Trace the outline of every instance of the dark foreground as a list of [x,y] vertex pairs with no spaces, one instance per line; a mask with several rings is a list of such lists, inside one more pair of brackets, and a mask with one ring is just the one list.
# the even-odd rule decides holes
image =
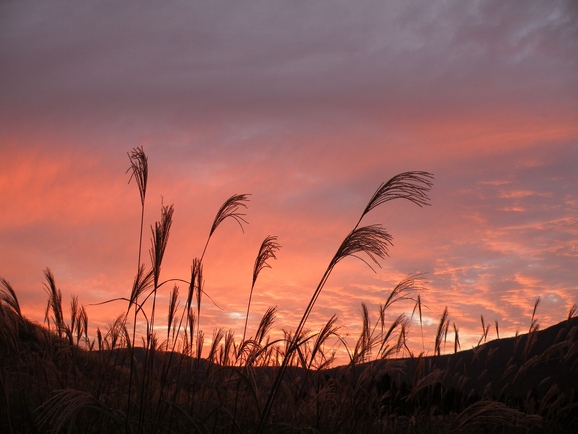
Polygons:
[[363,433],[532,432],[561,433],[570,432],[578,426],[578,318],[574,317],[555,326],[516,337],[492,341],[471,350],[449,355],[382,360],[327,369],[302,369],[298,358],[285,374],[269,415],[263,418],[263,410],[279,368],[246,363],[240,366],[226,366],[173,353],[111,346],[109,350],[91,351],[79,348],[73,341],[25,320],[3,306],[0,317],[0,432],[13,433],[67,432],[90,433],[152,432],[221,433],[285,432],[290,433]]

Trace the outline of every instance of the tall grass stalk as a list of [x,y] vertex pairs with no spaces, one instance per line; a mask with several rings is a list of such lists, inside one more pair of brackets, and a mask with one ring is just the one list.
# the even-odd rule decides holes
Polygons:
[[459,330],[455,323],[456,322],[453,322],[454,336],[454,353],[457,353],[460,348],[461,350],[461,347],[459,337]]
[[483,315],[481,315],[482,334],[479,340],[477,345],[479,346],[482,342],[482,341],[485,342],[487,341],[487,336],[489,332],[490,326],[489,324],[486,326]]
[[440,357],[441,353],[441,345],[444,334],[446,337],[449,324],[448,313],[448,309],[446,306],[440,320],[436,334],[434,348],[434,354]]
[[271,268],[270,264],[266,261],[270,259],[276,259],[276,253],[281,247],[277,242],[277,236],[267,236],[260,246],[259,252],[256,258],[253,270],[252,280],[246,314],[242,338],[241,342],[244,342],[246,337],[246,333],[250,309],[253,292],[258,276],[264,268]]
[[[48,267],[44,271],[46,281],[44,285],[45,289],[49,296],[45,314],[45,321],[50,329],[51,320],[55,327],[59,338],[62,338],[66,328],[65,325],[62,307],[62,295],[60,290],[56,286],[54,275]],[[50,316],[50,312],[52,312],[52,316]]]
[[[127,316],[133,304],[137,305],[139,296],[147,288],[140,284],[148,280],[144,278],[144,266],[141,262],[144,222],[146,195],[148,180],[148,158],[145,153],[142,146],[134,148],[128,155],[130,163],[127,173],[131,172],[128,183],[134,178],[138,188],[140,197],[141,207],[138,254],[137,265],[137,272],[130,299],[127,314]],[[128,434],[130,428],[129,424],[132,389],[133,382],[134,362],[134,354],[131,350],[130,357],[130,369],[127,404],[125,434]],[[135,306],[134,311],[132,333],[132,342],[134,342],[136,337],[137,319],[138,310]]]
[[152,236],[151,241],[150,257],[153,271],[153,285],[152,292],[153,298],[150,322],[150,326],[147,332],[147,341],[154,332],[154,328],[155,312],[157,292],[159,287],[159,281],[163,259],[168,242],[174,209],[173,205],[167,206],[161,205],[161,220],[155,223],[154,227],[151,226],[151,232]]
[[405,199],[421,207],[429,205],[428,193],[432,186],[433,175],[427,172],[406,172],[396,175],[388,181],[380,185],[369,201],[353,229],[346,237],[327,267],[308,304],[294,333],[286,354],[275,380],[262,413],[257,431],[262,432],[268,419],[274,401],[289,362],[292,358],[294,352],[297,351],[304,327],[311,312],[334,267],[343,259],[349,256],[353,256],[359,258],[371,267],[369,263],[357,255],[363,253],[374,263],[379,266],[378,258],[383,259],[388,255],[388,249],[392,244],[392,237],[381,225],[374,225],[359,227],[363,219],[370,211],[387,202],[396,199]]
[[197,314],[196,318],[197,332],[197,357],[200,358],[203,346],[201,342],[205,336],[201,336],[200,325],[201,299],[203,293],[202,268],[202,262],[212,236],[221,223],[228,219],[232,219],[236,221],[244,233],[243,223],[248,224],[244,217],[246,214],[242,212],[242,208],[247,208],[246,202],[250,201],[248,200],[249,194],[234,194],[224,202],[218,211],[214,219],[201,255],[198,261],[197,270],[192,271],[197,273],[198,284],[196,288],[197,304]]
[[139,238],[139,247],[138,254],[137,271],[141,266],[142,243],[144,224],[144,218],[146,194],[148,179],[148,158],[144,152],[143,147],[138,147],[129,152],[128,154],[131,166],[127,169],[127,173],[131,171],[131,175],[128,182],[130,182],[134,178],[139,190],[141,205],[140,233]]
[[422,347],[422,352],[425,352],[425,344],[423,330],[422,306],[421,296],[419,293],[417,296],[416,302],[412,311],[411,319],[413,319],[413,315],[415,314],[416,309],[418,310],[420,326],[421,335]]
[[175,334],[177,331],[175,325],[175,317],[178,307],[179,286],[175,285],[174,286],[170,296],[169,303],[168,315],[167,324],[167,345],[171,337],[171,329],[172,331],[172,340],[175,341]]

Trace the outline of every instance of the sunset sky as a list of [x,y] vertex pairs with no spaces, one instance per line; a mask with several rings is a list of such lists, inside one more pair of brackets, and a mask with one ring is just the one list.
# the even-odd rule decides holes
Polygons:
[[[143,261],[148,264],[150,225],[159,219],[161,203],[175,205],[174,219],[161,277],[188,279],[193,258],[200,256],[217,210],[231,194],[250,193],[244,234],[233,220],[225,221],[214,234],[204,259],[205,290],[223,310],[206,302],[200,325],[209,337],[215,327],[231,328],[241,335],[255,257],[265,236],[276,235],[282,248],[257,280],[248,331],[252,334],[267,306],[279,306],[275,330],[294,329],[329,261],[379,185],[401,171],[420,170],[435,174],[430,207],[420,208],[406,201],[392,201],[373,211],[364,223],[382,223],[393,236],[394,245],[375,273],[355,257],[339,263],[319,299],[308,324],[313,331],[337,313],[342,335],[357,336],[361,329],[361,303],[365,301],[373,318],[395,284],[410,273],[424,273],[423,305],[425,350],[431,354],[436,327],[445,306],[459,330],[463,350],[476,344],[481,334],[480,314],[488,324],[498,320],[501,337],[527,331],[535,299],[542,298],[537,313],[542,328],[563,320],[578,299],[578,3],[574,1],[411,1],[305,2],[271,0],[248,2],[118,2],[4,1],[0,5],[0,275],[12,283],[27,318],[42,323],[46,304],[42,270],[50,267],[67,305],[73,293],[86,305],[129,295],[137,264],[141,202],[136,184],[129,181],[127,152],[141,145],[150,159]],[[92,329],[104,327],[127,307],[123,302],[87,307]],[[420,324],[414,321],[410,336],[421,351]],[[411,314],[413,302],[406,302],[390,312]],[[166,285],[159,302],[165,311],[170,288]]]

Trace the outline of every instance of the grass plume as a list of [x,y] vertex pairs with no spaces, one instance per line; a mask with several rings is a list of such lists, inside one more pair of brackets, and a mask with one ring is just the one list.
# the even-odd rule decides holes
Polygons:
[[277,242],[277,236],[268,236],[262,243],[255,261],[253,270],[252,281],[247,308],[243,333],[242,341],[245,340],[248,321],[252,297],[255,284],[260,273],[265,268],[271,268],[271,265],[267,262],[271,259],[276,259],[276,252],[282,247]]
[[[51,322],[54,324],[59,337],[62,337],[65,330],[65,325],[62,307],[62,295],[60,290],[56,286],[54,275],[48,267],[44,271],[46,281],[44,285],[46,291],[49,297],[45,313],[45,321],[49,327]],[[52,317],[50,313],[50,312],[52,312]]]
[[386,182],[381,184],[375,192],[361,215],[360,220],[373,209],[389,201],[396,199],[405,199],[421,207],[430,205],[428,193],[433,185],[433,174],[422,171],[412,171],[398,174]]
[[249,202],[248,194],[235,194],[230,197],[222,204],[215,217],[208,236],[205,246],[201,255],[201,260],[202,260],[206,251],[209,241],[216,230],[222,222],[229,218],[235,220],[238,224],[244,233],[243,224],[249,224],[244,218],[246,214],[241,212],[243,208],[247,208],[246,202]]
[[0,303],[6,305],[10,308],[22,319],[22,315],[19,302],[14,290],[8,281],[2,277],[0,277]]

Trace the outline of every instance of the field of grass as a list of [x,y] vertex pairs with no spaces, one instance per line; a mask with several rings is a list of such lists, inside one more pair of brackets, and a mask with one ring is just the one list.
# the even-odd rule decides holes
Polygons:
[[[435,343],[435,356],[414,355],[407,347],[408,316],[400,315],[391,324],[385,321],[387,308],[402,300],[413,300],[421,317],[421,276],[408,276],[394,288],[372,324],[365,304],[362,311],[363,326],[355,347],[348,348],[349,364],[334,367],[333,356],[323,350],[328,339],[341,339],[333,316],[320,331],[310,332],[305,324],[334,267],[345,257],[355,256],[371,264],[386,257],[392,238],[380,225],[362,226],[363,217],[376,207],[395,199],[408,200],[419,206],[428,206],[433,176],[425,172],[403,172],[380,186],[331,260],[298,324],[281,338],[272,338],[276,312],[272,307],[265,313],[254,336],[248,336],[246,323],[240,341],[231,330],[217,329],[209,341],[199,326],[205,294],[203,287],[203,257],[214,232],[225,219],[233,219],[243,226],[247,195],[232,195],[218,211],[201,256],[193,260],[190,277],[185,296],[180,295],[175,280],[160,281],[160,271],[171,228],[173,206],[162,206],[161,220],[153,225],[149,267],[141,263],[148,162],[141,147],[129,153],[131,178],[137,182],[142,206],[141,243],[133,287],[126,300],[126,309],[104,330],[89,330],[86,310],[74,296],[65,316],[61,294],[51,270],[45,269],[45,287],[48,297],[44,327],[23,318],[16,292],[7,280],[0,278],[0,432],[15,433],[67,432],[80,433],[326,433],[567,432],[578,425],[578,320],[574,306],[565,322],[541,331],[534,312],[528,334],[482,343],[468,351],[458,351],[459,336],[454,324],[455,354],[441,355],[440,347],[452,335],[446,311],[442,314]],[[265,238],[255,262],[246,315],[250,312],[253,289],[261,271],[269,267],[280,247],[275,236]],[[161,324],[156,292],[164,285],[173,285],[166,320]],[[411,357],[398,358],[402,350]]]

